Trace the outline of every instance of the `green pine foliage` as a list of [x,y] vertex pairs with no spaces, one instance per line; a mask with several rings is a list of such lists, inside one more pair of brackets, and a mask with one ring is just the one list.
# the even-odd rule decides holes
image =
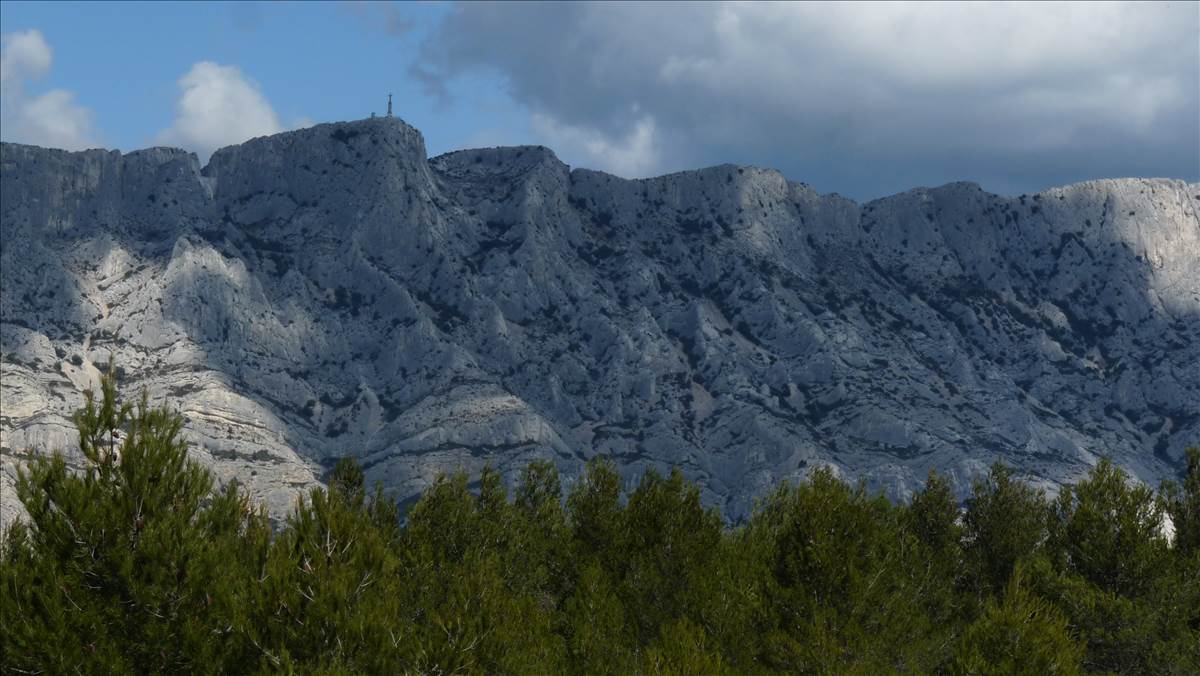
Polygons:
[[[1126,474],[1106,459],[1101,461],[1086,478],[1061,493],[1056,503],[1054,554],[1061,559],[1055,567],[1041,566],[1039,575],[1042,594],[1065,612],[1079,640],[1087,646],[1084,668],[1094,673],[1184,673],[1200,671],[1196,656],[1195,609],[1200,601],[1196,594],[1197,579],[1195,561],[1186,566],[1186,548],[1172,548],[1164,534],[1164,499],[1143,485],[1132,483]],[[1184,608],[1193,607],[1191,630]]]
[[988,598],[983,614],[965,629],[956,650],[951,674],[990,674],[1001,675],[1026,674],[1030,676],[1079,674],[1083,648],[1070,635],[1066,619],[1056,607],[1028,591],[1019,566],[1009,580],[1001,598]]
[[1186,477],[1182,488],[1173,482],[1167,482],[1162,489],[1165,509],[1171,517],[1175,533],[1175,546],[1177,550],[1193,554],[1200,553],[1200,448],[1188,448],[1186,452],[1187,468]]
[[1200,451],[1190,450],[1184,480],[1152,492],[1106,460],[1051,501],[1003,466],[994,466],[961,507],[947,480],[934,472],[908,504],[897,505],[820,469],[765,496],[747,522],[731,528],[680,472],[646,474],[627,485],[610,460],[596,459],[566,488],[553,464],[534,461],[511,487],[490,467],[474,478],[462,473],[439,477],[405,515],[378,487],[367,489],[361,467],[346,459],[279,524],[274,524],[233,484],[218,488],[180,439],[182,419],[163,410],[121,402],[112,366],[77,416],[79,454],[38,456],[20,473],[18,492],[29,516],[3,533],[0,552],[0,670],[6,673],[578,673],[583,674],[950,673],[955,674],[1200,673]]
[[215,663],[237,657],[237,647],[222,640],[228,626],[224,610],[241,605],[227,575],[254,557],[249,548],[268,539],[265,517],[252,511],[234,486],[213,494],[211,474],[187,456],[187,446],[178,438],[183,420],[163,410],[149,409],[144,395],[137,408],[117,401],[112,363],[102,383],[100,403],[91,395],[75,418],[86,467],[73,471],[61,454],[38,458],[19,475],[17,492],[28,513],[28,525],[21,524],[5,535],[0,577],[3,586],[4,668],[11,671],[107,673],[137,670],[209,672]]
[[964,534],[963,540],[964,568],[969,588],[980,602],[1003,592],[1018,565],[1043,552],[1049,538],[1052,514],[1050,505],[1041,491],[1017,479],[1009,468],[997,463],[990,470],[987,476],[974,482],[972,495],[963,516]]

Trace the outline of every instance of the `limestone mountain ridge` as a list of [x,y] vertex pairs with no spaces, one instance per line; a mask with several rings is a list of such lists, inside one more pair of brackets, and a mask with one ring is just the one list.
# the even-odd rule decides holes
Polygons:
[[458,151],[427,159],[421,134],[396,118],[373,118],[262,137],[216,151],[206,167],[183,149],[69,152],[5,143],[0,150],[0,503],[5,521],[17,512],[12,480],[28,449],[74,449],[70,416],[112,353],[130,392],[143,388],[185,415],[192,452],[226,481],[235,479],[281,515],[343,455],[358,457],[368,477],[409,500],[442,472],[494,465],[511,478],[534,457],[554,460],[568,482],[592,455],[610,455],[629,481],[646,469],[678,467],[704,487],[704,499],[738,519],[767,488],[826,464],[900,500],[919,487],[930,467],[948,473],[958,490],[998,459],[1049,487],[1075,479],[1103,455],[1152,484],[1179,473],[1184,448],[1200,439],[1200,185],[1165,178],[1091,181],[1017,197],[992,195],[971,182],[917,189],[863,204],[817,192],[772,170],[725,165],[635,181],[565,165],[547,148],[529,146]]

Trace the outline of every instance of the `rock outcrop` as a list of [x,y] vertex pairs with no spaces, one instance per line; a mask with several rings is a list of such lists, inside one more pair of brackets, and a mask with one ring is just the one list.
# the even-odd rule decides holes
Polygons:
[[542,146],[467,150],[427,159],[420,133],[395,118],[375,118],[264,137],[218,151],[206,168],[181,149],[67,152],[12,144],[2,145],[0,344],[0,487],[4,521],[15,515],[14,470],[28,452],[75,448],[71,416],[111,353],[128,386],[184,413],[194,454],[226,481],[235,479],[281,515],[342,456],[356,455],[372,480],[410,499],[443,471],[493,464],[511,477],[532,458],[551,458],[570,479],[592,455],[612,455],[627,477],[676,465],[703,485],[705,498],[736,519],[765,488],[825,464],[900,499],[920,485],[930,467],[949,472],[958,489],[999,458],[1049,486],[1074,479],[1104,454],[1147,482],[1177,474],[1184,447],[1200,441],[1200,185],[1171,180],[1105,179],[1008,199],[966,183],[916,190],[861,205],[753,167],[721,166],[637,181],[568,167]]

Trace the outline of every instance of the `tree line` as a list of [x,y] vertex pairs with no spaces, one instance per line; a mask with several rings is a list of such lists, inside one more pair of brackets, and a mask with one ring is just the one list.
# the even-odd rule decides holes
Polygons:
[[[59,455],[35,457],[19,474],[18,495],[29,516],[7,529],[0,544],[0,669],[9,673],[339,673],[824,674],[944,673],[955,674],[1200,673],[1200,451],[1189,449],[1185,479],[1152,491],[1106,460],[1052,500],[999,464],[975,482],[964,509],[936,472],[909,504],[895,504],[822,470],[765,495],[745,524],[730,528],[681,474],[647,472],[627,495],[611,461],[593,460],[565,494],[552,464],[534,461],[511,492],[495,470],[441,477],[405,515],[381,489],[366,490],[361,469],[350,459],[337,464],[325,489],[312,490],[279,529],[234,483],[215,489],[212,474],[187,455],[179,416],[147,405],[121,403],[112,367],[74,419],[87,469],[73,472]],[[1173,539],[1163,535],[1166,516],[1174,525]]]

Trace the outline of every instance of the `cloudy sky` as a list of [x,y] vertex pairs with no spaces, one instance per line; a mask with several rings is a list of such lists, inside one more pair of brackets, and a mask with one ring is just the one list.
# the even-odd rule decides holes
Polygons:
[[266,3],[5,3],[0,4],[2,43],[0,133],[4,140],[66,148],[183,146],[207,158],[213,149],[263,134],[383,112],[388,91],[395,95],[395,113],[424,132],[431,155],[463,147],[536,143],[551,146],[565,162],[635,178],[726,162],[777,168],[791,179],[862,200],[924,185],[971,179],[996,192],[1015,194],[1097,177],[1160,176],[1200,180],[1200,3],[995,3],[699,4]]

